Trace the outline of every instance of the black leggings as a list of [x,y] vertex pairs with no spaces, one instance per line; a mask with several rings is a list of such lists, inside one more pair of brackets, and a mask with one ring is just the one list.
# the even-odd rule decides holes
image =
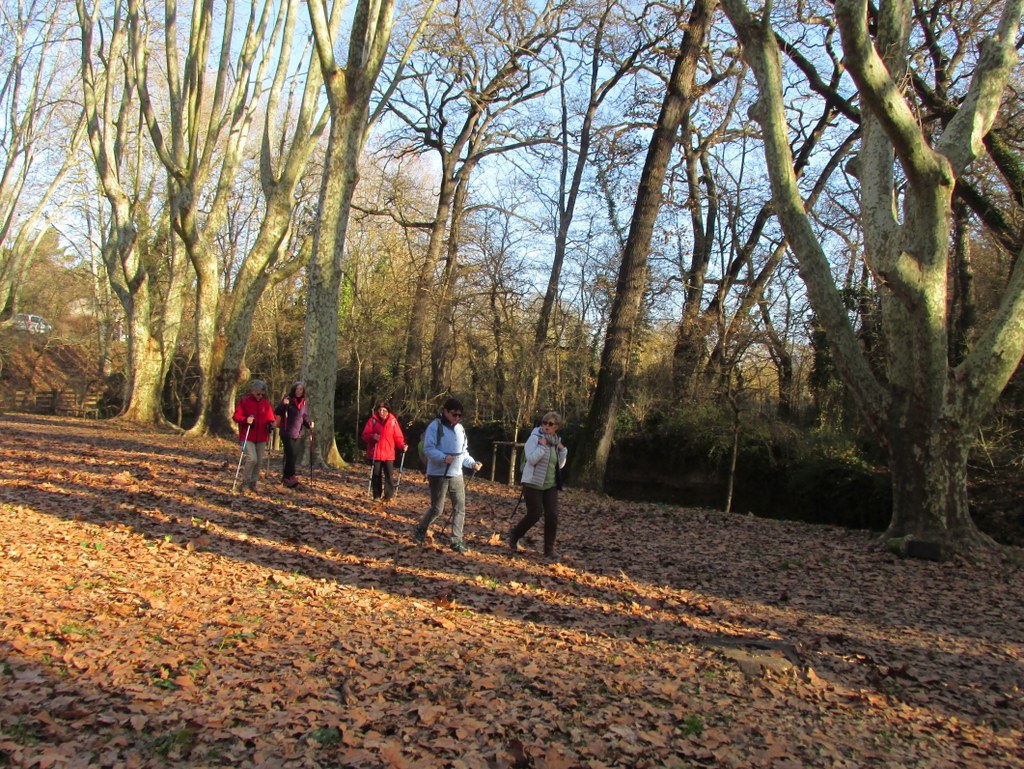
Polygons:
[[295,476],[295,471],[296,465],[301,463],[304,452],[305,443],[301,437],[293,438],[286,436],[282,436],[282,440],[284,455],[283,479],[287,479]]
[[510,535],[512,541],[517,541],[525,535],[529,530],[540,518],[543,512],[544,520],[544,551],[546,555],[553,555],[558,523],[559,507],[557,486],[543,490],[523,485],[523,497],[526,503],[526,512],[522,519],[512,528]]
[[389,500],[394,496],[393,469],[393,460],[377,460],[373,462],[372,475],[372,487],[373,499],[380,499],[383,491],[383,496],[385,500]]

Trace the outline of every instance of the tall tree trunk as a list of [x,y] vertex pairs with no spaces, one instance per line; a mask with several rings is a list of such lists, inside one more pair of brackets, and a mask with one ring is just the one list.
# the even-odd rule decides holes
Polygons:
[[[681,143],[686,153],[687,196],[694,242],[690,266],[684,275],[683,306],[672,356],[672,377],[673,395],[676,400],[693,397],[697,372],[707,356],[707,316],[702,316],[701,307],[712,250],[713,234],[717,225],[719,207],[717,186],[713,174],[708,166],[706,155],[700,155],[691,147],[692,141],[688,120],[684,117]],[[708,211],[704,216],[705,205]]]
[[423,349],[425,341],[425,329],[429,326],[431,303],[435,280],[435,273],[442,249],[456,186],[456,179],[443,171],[434,218],[430,231],[427,249],[418,275],[411,313],[406,331],[406,342],[402,365],[403,381],[400,396],[402,400],[414,400],[423,395]]
[[[139,202],[131,198],[122,180],[126,158],[128,121],[124,116],[133,113],[136,73],[131,58],[126,56],[127,38],[123,7],[118,3],[110,20],[109,40],[100,46],[103,55],[94,51],[95,35],[102,8],[98,2],[90,12],[84,0],[78,0],[76,6],[81,32],[81,68],[87,132],[99,186],[110,207],[110,221],[103,238],[101,252],[110,285],[125,313],[128,329],[128,365],[123,416],[129,420],[152,424],[162,422],[162,388],[176,339],[182,310],[180,287],[186,273],[182,260],[174,259],[172,245],[167,272],[170,284],[166,300],[162,305],[157,287],[141,254],[137,224],[133,219],[133,209]],[[133,177],[138,180],[141,147],[136,143]],[[164,316],[158,330],[165,338],[159,338],[154,327],[154,314],[158,309]],[[100,74],[95,71],[95,60],[106,66]]]
[[347,67],[342,67],[336,59],[335,35],[345,3],[335,3],[329,20],[323,4],[316,2],[307,4],[321,70],[326,87],[330,118],[329,137],[320,192],[318,224],[313,239],[313,251],[308,270],[308,303],[304,339],[303,377],[306,383],[316,438],[311,462],[321,461],[334,466],[343,464],[334,433],[334,407],[337,378],[338,317],[345,241],[353,194],[358,180],[358,163],[368,129],[369,101],[389,43],[393,21],[393,0],[359,0],[353,12],[349,37]]
[[965,436],[955,422],[937,422],[927,409],[910,401],[902,404],[900,412],[894,414],[888,436],[890,474],[900,482],[893,485],[893,506],[890,524],[883,536],[887,538],[911,537],[916,540],[942,544],[952,549],[966,550],[995,544],[992,539],[979,531],[970,515],[967,488],[967,462],[974,435]]
[[599,490],[603,489],[604,478],[629,365],[633,331],[640,318],[641,304],[646,287],[650,241],[663,196],[663,187],[677,132],[685,115],[692,105],[697,64],[710,23],[714,4],[698,0],[693,9],[676,60],[642,172],[634,211],[619,273],[601,360],[596,389],[583,434],[572,464],[572,471],[576,484]]
[[856,166],[866,259],[879,288],[886,342],[885,381],[876,376],[853,329],[826,256],[812,228],[796,181],[785,109],[777,38],[768,20],[754,17],[742,0],[722,0],[743,45],[743,54],[758,80],[759,98],[753,116],[761,125],[774,202],[785,233],[796,256],[816,317],[828,333],[830,348],[842,376],[869,423],[888,446],[893,487],[893,514],[888,536],[917,538],[939,544],[948,552],[989,544],[968,515],[966,486],[968,449],[981,418],[993,405],[1024,355],[1024,270],[1018,260],[995,312],[959,366],[950,366],[949,289],[954,186],[984,151],[982,139],[994,123],[1017,56],[1015,46],[1024,0],[1007,1],[993,36],[985,40],[966,95],[938,132],[928,132],[903,87],[914,79],[907,76],[907,49],[911,29],[908,3],[883,4],[869,28],[867,3],[860,0],[838,0],[836,10],[847,70],[857,87],[863,111],[863,141]]
[[365,106],[353,105],[346,111],[333,112],[328,143],[327,156],[320,193],[319,226],[314,236],[313,252],[308,269],[308,292],[302,379],[306,382],[311,414],[317,427],[315,447],[316,459],[332,466],[341,466],[343,462],[334,437],[334,406],[337,377],[338,317],[345,240],[350,210],[350,204],[358,179],[357,163],[363,142],[367,112]]
[[[176,3],[167,3],[163,12],[164,54],[162,81],[169,93],[166,114],[155,107],[148,75],[150,44],[147,13],[138,0],[127,0],[132,60],[139,76],[136,83],[142,112],[155,152],[169,174],[168,206],[174,231],[180,238],[196,272],[195,343],[200,372],[199,409],[191,434],[206,434],[212,421],[219,430],[226,431],[227,413],[210,412],[217,395],[227,341],[223,326],[229,312],[229,299],[222,296],[220,266],[215,238],[225,220],[255,113],[257,96],[268,66],[275,57],[289,58],[291,40],[279,41],[278,35],[296,16],[297,0],[279,3],[264,0],[251,6],[244,24],[235,25],[236,0],[224,0],[219,4],[196,2],[191,16],[178,15]],[[281,67],[289,66],[278,58],[278,73],[273,88],[280,89]],[[184,62],[178,61],[181,41],[188,40]],[[188,25],[187,35],[180,31],[179,24],[183,19]]]
[[451,334],[454,324],[454,303],[457,292],[459,242],[462,218],[464,213],[469,186],[468,181],[476,164],[468,162],[463,166],[452,203],[447,253],[441,284],[435,296],[434,331],[431,346],[431,393],[445,393],[448,389],[447,378],[450,372],[452,339]]

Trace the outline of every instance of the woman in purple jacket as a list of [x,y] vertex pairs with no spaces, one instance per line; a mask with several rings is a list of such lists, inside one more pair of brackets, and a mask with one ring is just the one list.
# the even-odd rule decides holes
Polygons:
[[295,474],[295,466],[301,462],[305,443],[301,440],[301,431],[304,426],[312,430],[314,426],[313,421],[309,419],[304,382],[298,381],[291,388],[289,392],[275,410],[275,414],[279,417],[284,456],[283,477],[282,481],[285,486],[291,488],[298,485],[299,481]]

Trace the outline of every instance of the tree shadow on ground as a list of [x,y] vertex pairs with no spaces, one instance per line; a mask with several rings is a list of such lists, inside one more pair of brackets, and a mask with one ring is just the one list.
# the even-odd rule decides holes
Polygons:
[[[478,481],[470,485],[467,532],[476,552],[460,558],[443,547],[413,547],[408,534],[428,501],[423,479],[407,477],[396,504],[384,508],[366,499],[363,467],[319,476],[319,483],[293,491],[271,485],[265,494],[243,497],[230,495],[231,474],[222,457],[228,448],[178,444],[175,435],[119,442],[92,425],[15,417],[13,439],[26,448],[0,462],[0,500],[60,518],[108,529],[123,527],[185,558],[224,557],[268,569],[426,602],[447,622],[458,624],[461,611],[594,633],[643,644],[666,644],[688,655],[696,648],[720,648],[723,638],[756,643],[781,642],[798,655],[798,662],[851,691],[871,690],[915,708],[924,705],[938,717],[980,721],[998,717],[1019,729],[1024,675],[1021,664],[1021,570],[1008,568],[1001,578],[1007,589],[982,601],[964,603],[977,572],[961,565],[902,562],[869,546],[867,534],[819,528],[809,553],[806,530],[712,512],[633,507],[624,515],[619,504],[588,495],[566,495],[562,539],[569,555],[565,563],[550,563],[528,553],[514,558],[493,536],[505,529],[518,490]],[[999,692],[988,689],[990,681],[1002,681]]]

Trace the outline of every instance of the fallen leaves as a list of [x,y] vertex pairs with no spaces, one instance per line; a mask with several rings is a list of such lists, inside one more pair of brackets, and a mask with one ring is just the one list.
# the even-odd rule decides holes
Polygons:
[[[604,499],[576,491],[562,494],[561,562],[541,558],[539,528],[513,556],[502,540],[518,490],[478,481],[468,491],[467,556],[440,545],[415,547],[409,535],[428,499],[424,481],[407,473],[396,502],[384,508],[367,500],[364,468],[318,474],[315,486],[287,490],[268,479],[256,496],[231,496],[234,445],[131,430],[104,423],[9,415],[0,440],[0,524],[6,536],[0,548],[0,764],[22,767],[306,766],[597,769],[604,767],[1021,767],[1024,623],[1021,567],[903,562],[875,548],[868,534]],[[444,544],[441,519],[431,532]]]

